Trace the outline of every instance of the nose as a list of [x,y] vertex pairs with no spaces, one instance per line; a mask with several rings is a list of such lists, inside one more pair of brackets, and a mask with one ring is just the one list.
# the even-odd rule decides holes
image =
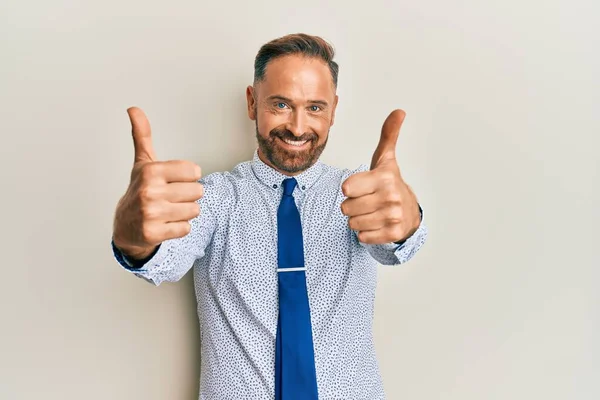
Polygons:
[[290,115],[290,119],[286,125],[286,129],[293,133],[295,136],[299,137],[303,135],[307,130],[307,119],[304,113],[298,110],[294,110]]

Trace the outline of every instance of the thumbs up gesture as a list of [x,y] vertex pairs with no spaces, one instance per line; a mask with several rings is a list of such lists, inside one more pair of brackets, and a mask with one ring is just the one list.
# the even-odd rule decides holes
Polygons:
[[141,109],[133,107],[127,110],[131,123],[135,157],[128,188],[117,204],[113,227],[113,239],[116,246],[129,256],[136,259],[142,259],[150,255],[160,243],[168,239],[183,237],[189,233],[191,228],[189,221],[199,215],[200,208],[197,202],[203,195],[203,186],[198,181],[201,177],[201,168],[197,165],[186,160],[158,161],[153,148],[150,123]]
[[349,227],[358,232],[359,241],[368,244],[382,244],[406,240],[417,230],[420,223],[420,212],[417,199],[411,188],[405,183],[400,173],[395,154],[396,145],[402,123],[405,117],[405,112],[401,110],[395,110],[387,118],[383,125],[379,143],[373,155],[369,171],[357,173],[346,179],[342,185],[342,192],[348,198],[341,203],[341,212],[349,217]]

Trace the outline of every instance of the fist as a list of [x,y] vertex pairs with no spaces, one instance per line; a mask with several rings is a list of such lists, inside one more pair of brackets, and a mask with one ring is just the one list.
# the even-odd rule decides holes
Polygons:
[[417,199],[411,188],[405,183],[400,173],[395,154],[397,141],[402,123],[405,117],[404,111],[396,110],[391,113],[383,124],[380,140],[372,158],[370,170],[352,175],[342,184],[342,192],[348,198],[341,203],[341,210],[343,214],[349,217],[348,222],[350,228],[358,232],[358,241],[369,244],[383,244],[403,241],[416,232],[420,223],[420,212]]
[[191,162],[183,160],[158,161],[153,150],[150,123],[140,108],[131,108],[127,110],[131,123],[135,156],[129,186],[117,205],[113,228],[113,238],[115,245],[132,258],[143,258],[151,254],[158,245],[168,239],[183,237],[190,232],[191,226],[189,221],[200,214],[200,207],[197,201],[203,196],[203,186],[198,181],[201,177],[201,170],[199,166]]

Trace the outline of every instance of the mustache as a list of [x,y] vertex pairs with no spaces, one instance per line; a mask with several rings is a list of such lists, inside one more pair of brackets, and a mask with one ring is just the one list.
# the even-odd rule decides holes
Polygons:
[[280,137],[278,138],[294,141],[305,141],[303,140],[311,141],[316,139],[317,135],[313,133],[305,133],[299,137],[295,135],[290,131],[286,129],[275,128],[269,133],[272,138]]

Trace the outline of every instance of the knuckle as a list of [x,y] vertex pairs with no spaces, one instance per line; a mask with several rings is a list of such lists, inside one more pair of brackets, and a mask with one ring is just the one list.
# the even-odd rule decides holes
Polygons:
[[159,215],[157,207],[152,204],[144,204],[140,207],[140,211],[143,220],[149,220],[156,219]]
[[390,191],[387,196],[388,201],[391,203],[400,203],[402,198],[401,194],[397,191]]
[[143,242],[151,244],[152,244],[158,241],[157,240],[156,234],[152,228],[149,224],[145,224],[142,226],[141,233],[141,238]]
[[147,181],[152,180],[159,176],[160,172],[159,169],[159,165],[156,163],[148,163],[144,165],[143,165],[140,172],[142,179],[142,180]]
[[383,194],[381,202],[386,207],[393,207],[401,203],[401,198],[400,194],[393,190],[386,190]]
[[397,239],[400,238],[404,236],[404,231],[400,225],[395,225],[391,230],[391,235],[394,237],[391,239],[395,240],[399,240]]
[[382,171],[380,177],[380,178],[383,182],[387,184],[391,184],[394,180],[395,178],[393,172],[389,171]]
[[200,179],[201,175],[201,167],[196,164],[190,161],[186,160],[181,160],[178,166],[181,170],[185,172],[187,176],[188,173],[196,179]]
[[403,215],[403,208],[397,205],[393,205],[395,206],[388,207],[386,210],[386,218],[390,220],[395,222],[399,222],[402,219]]
[[394,212],[395,218],[399,219],[397,220],[402,220],[404,217],[404,208],[400,205],[396,205],[394,208],[395,211]]
[[140,187],[139,194],[139,196],[142,201],[145,202],[151,201],[157,198],[158,192],[155,186],[147,185]]

